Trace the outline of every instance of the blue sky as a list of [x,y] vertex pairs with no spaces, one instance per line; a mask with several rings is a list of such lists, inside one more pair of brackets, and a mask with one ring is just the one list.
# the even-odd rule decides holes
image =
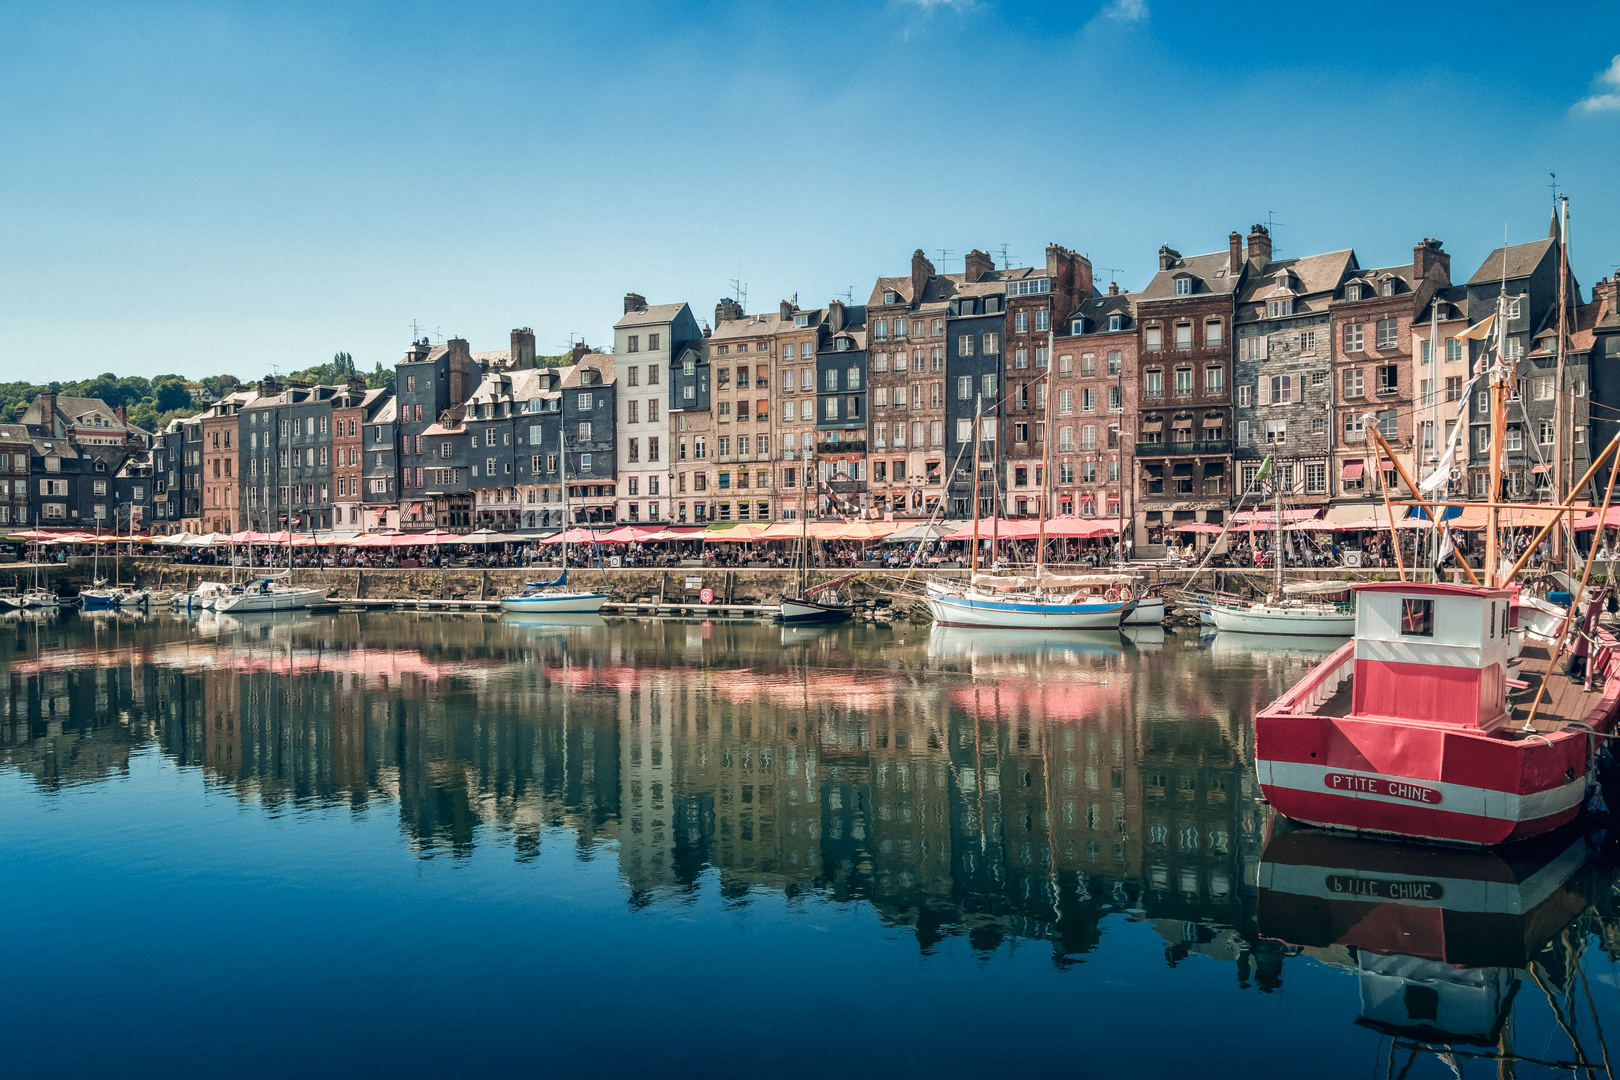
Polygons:
[[1568,4],[1541,14],[1520,4],[1424,4],[1380,13],[1364,5],[978,2],[712,3],[261,3],[0,5],[0,199],[0,328],[7,342],[0,379],[292,370],[349,350],[363,367],[399,359],[414,321],[479,348],[504,347],[510,327],[533,325],[542,351],[562,351],[571,335],[606,344],[624,292],[691,302],[701,321],[741,275],[752,311],[792,295],[813,306],[904,270],[917,246],[948,271],[975,245],[1033,263],[1052,241],[1089,254],[1101,280],[1142,287],[1164,242],[1188,254],[1224,248],[1226,232],[1272,218],[1280,256],[1354,247],[1365,266],[1406,261],[1419,237],[1443,238],[1462,280],[1506,232],[1515,243],[1545,235],[1553,170],[1572,199],[1574,268],[1586,289],[1620,261],[1620,3]]

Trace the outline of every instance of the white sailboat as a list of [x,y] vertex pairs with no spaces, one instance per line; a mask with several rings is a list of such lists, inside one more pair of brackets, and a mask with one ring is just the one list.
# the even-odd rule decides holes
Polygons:
[[216,595],[213,611],[237,615],[279,612],[305,609],[325,601],[329,590],[301,587],[284,584],[281,579],[289,577],[292,571],[294,518],[289,509],[287,520],[287,569],[279,574],[261,577],[238,590],[233,588],[228,595]]
[[[1055,575],[1045,569],[1046,542],[1045,527],[1049,499],[1050,461],[1043,462],[1037,559],[1033,576],[978,574],[979,478],[979,441],[983,433],[982,395],[975,402],[973,458],[974,462],[972,576],[967,584],[951,581],[928,582],[925,603],[937,626],[1052,630],[1057,631],[1118,629],[1122,619],[1136,607],[1130,575]],[[1048,432],[1053,394],[1047,393]]]
[[[1281,489],[1279,484],[1275,490],[1274,550],[1273,555],[1274,591],[1261,602],[1212,603],[1209,609],[1210,617],[1218,631],[1305,636],[1350,637],[1355,633],[1355,615],[1350,606],[1296,598],[1309,595],[1317,588],[1313,585],[1292,593],[1282,585],[1282,529]],[[1270,477],[1272,466],[1269,456],[1261,467],[1258,479],[1261,483]]]
[[520,593],[500,598],[500,609],[504,612],[535,614],[596,614],[609,597],[606,592],[567,590],[569,511],[566,450],[561,432],[559,432],[559,457],[562,474],[562,504],[563,528],[561,538],[561,571],[559,576],[549,581],[528,582]]
[[800,492],[799,516],[801,527],[797,556],[799,568],[798,596],[791,597],[784,595],[779,604],[778,621],[795,624],[843,622],[852,616],[853,610],[850,605],[837,603],[833,598],[840,586],[856,576],[852,574],[842,576],[815,586],[809,586],[810,551],[806,510],[806,490],[810,484],[814,468],[812,455],[807,450]]

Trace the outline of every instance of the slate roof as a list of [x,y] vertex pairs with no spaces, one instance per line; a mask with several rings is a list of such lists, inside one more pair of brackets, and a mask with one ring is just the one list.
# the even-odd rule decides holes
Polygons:
[[1243,279],[1244,263],[1236,273],[1229,270],[1229,250],[1219,252],[1176,259],[1169,268],[1158,271],[1137,297],[1140,302],[1176,299],[1174,280],[1185,273],[1196,279],[1193,296],[1235,293]]
[[682,303],[651,305],[627,313],[615,324],[615,328],[627,328],[648,325],[661,325],[673,322],[687,305]]
[[[1552,239],[1543,239],[1532,242],[1494,249],[1466,284],[1471,285],[1485,284],[1502,280],[1504,276],[1508,280],[1528,277],[1556,245],[1556,241]],[[1506,257],[1504,270],[1504,252]]]

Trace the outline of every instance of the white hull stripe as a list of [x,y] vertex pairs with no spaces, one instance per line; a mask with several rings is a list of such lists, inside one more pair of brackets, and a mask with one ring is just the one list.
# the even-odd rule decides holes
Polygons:
[[[1560,786],[1524,795],[1446,782],[1383,776],[1317,764],[1262,760],[1256,763],[1261,785],[1295,790],[1312,795],[1328,794],[1341,798],[1368,800],[1420,809],[1434,809],[1477,817],[1514,822],[1536,821],[1578,805],[1586,792],[1587,778],[1584,774]],[[1413,787],[1437,791],[1441,797],[1438,803],[1394,796],[1375,791],[1356,791],[1330,787],[1326,780],[1328,774],[1407,783]]]
[[1584,836],[1522,883],[1387,872],[1359,868],[1261,862],[1257,886],[1282,893],[1330,900],[1390,903],[1460,912],[1521,915],[1534,911],[1579,868],[1588,855]]

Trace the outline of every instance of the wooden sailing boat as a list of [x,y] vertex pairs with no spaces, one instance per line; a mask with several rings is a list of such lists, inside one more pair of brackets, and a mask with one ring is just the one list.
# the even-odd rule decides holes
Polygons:
[[[1576,504],[1565,497],[1516,562],[1499,558],[1500,511],[1524,507],[1500,499],[1510,373],[1501,348],[1505,322],[1505,288],[1495,313],[1494,357],[1487,351],[1491,431],[1489,462],[1491,478],[1483,567],[1460,563],[1471,584],[1425,583],[1402,581],[1358,585],[1355,636],[1256,716],[1255,765],[1264,795],[1281,814],[1310,825],[1486,846],[1545,834],[1576,818],[1588,799],[1620,709],[1620,679],[1611,679],[1617,641],[1596,625],[1606,590],[1585,592],[1594,560],[1589,560],[1564,616],[1533,624],[1543,605],[1523,597],[1515,578],[1541,542]],[[1614,493],[1619,435],[1597,457],[1573,490],[1582,490],[1607,462],[1611,469],[1599,521],[1603,522]],[[1558,665],[1567,648],[1583,661],[1564,671]],[[1406,483],[1417,492],[1397,459],[1392,458]],[[1436,509],[1416,496],[1433,521]]]
[[809,586],[810,554],[805,494],[813,476],[813,458],[807,452],[802,480],[799,512],[801,531],[796,554],[799,576],[797,597],[782,596],[777,617],[783,623],[834,623],[849,619],[854,612],[850,605],[836,603],[829,599],[836,589],[856,575],[844,575],[815,586]]

